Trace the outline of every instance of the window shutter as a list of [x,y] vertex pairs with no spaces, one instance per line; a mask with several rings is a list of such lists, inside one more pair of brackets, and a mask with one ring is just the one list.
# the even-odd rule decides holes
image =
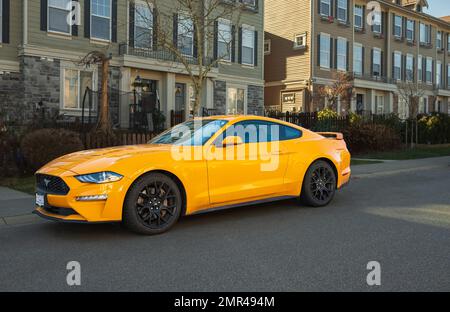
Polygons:
[[[75,24],[75,22],[72,26],[72,36],[78,36],[78,25]],[[77,2],[80,0],[73,0],[71,1]],[[74,6],[72,6],[72,10],[74,10]]]
[[350,57],[349,59],[349,41],[347,41],[346,44],[346,69],[348,72],[350,67],[349,66],[350,61],[349,63],[349,61]]
[[[330,45],[330,49],[333,53],[334,52],[333,59],[334,57],[334,62],[333,64],[335,69],[337,69],[337,57],[338,43],[338,39],[334,39],[334,51],[333,49],[333,44]],[[331,39],[331,42],[333,42],[333,39]],[[330,65],[332,64],[330,61]],[[332,67],[331,65],[330,67]]]
[[197,29],[196,25],[193,25],[193,57],[197,57],[198,51],[198,42]]
[[48,16],[47,12],[48,2],[47,0],[41,0],[40,5],[40,30],[43,31],[47,31],[47,24]]
[[173,43],[175,47],[178,47],[178,14],[175,13],[173,16]]
[[407,19],[404,17],[402,17],[402,37],[405,38],[406,38],[406,29]]
[[241,64],[242,64],[242,27],[239,28],[238,41],[238,63]]
[[366,27],[366,13],[365,15],[366,7],[364,6],[362,6],[362,28],[365,29]]
[[319,33],[317,36],[317,63],[319,67],[321,65],[320,60],[320,56],[321,52],[320,50],[321,46],[320,45],[321,37]]
[[135,39],[135,4],[134,2],[130,2],[129,7],[129,45],[130,47],[134,47]]
[[406,55],[402,55],[402,71],[401,69],[402,75],[402,80],[406,80]]
[[381,33],[384,34],[385,34],[385,29],[386,25],[385,24],[386,12],[382,12],[381,15]]
[[[231,61],[234,62],[236,61],[236,27],[234,24],[232,27],[232,40],[230,45],[231,53]],[[217,47],[216,43],[215,42],[215,47]],[[215,37],[215,41],[217,38],[218,37]]]
[[413,60],[412,58],[413,63],[412,78],[413,81],[415,81],[415,67],[416,69],[415,62],[416,59],[413,55]]
[[321,12],[321,0],[317,0],[318,4],[318,13],[320,16]]
[[422,79],[425,83],[426,79],[426,74],[427,70],[426,65],[426,59],[424,56],[422,59]]
[[396,14],[392,13],[392,35],[395,35],[395,15]]
[[85,0],[84,17],[84,35],[86,38],[90,38],[90,24],[91,6],[91,1],[89,0]]
[[10,0],[3,0],[2,5],[2,43],[10,43]]
[[333,38],[330,38],[330,42],[329,57],[329,62],[330,68],[333,68],[333,50],[334,52],[333,43],[334,42]]
[[111,41],[113,42],[117,42],[117,13],[118,5],[117,0],[112,0],[112,36]]
[[258,66],[258,31],[255,31],[254,34],[254,65],[255,67]]
[[218,21],[215,21],[214,24],[214,45],[213,56],[216,61],[218,58]]
[[154,8],[152,12],[153,16],[153,28],[152,37],[153,49],[155,52],[158,48],[158,22],[159,16],[158,12],[156,8]]
[[384,67],[384,52],[382,51],[380,52],[381,56],[380,72],[380,76],[383,77],[384,77],[385,70]]
[[395,54],[393,51],[391,58],[392,56],[392,77],[393,79],[397,78],[395,76]]
[[371,49],[371,58],[370,65],[371,63],[370,68],[371,66],[370,71],[371,76],[373,76],[374,72],[373,71],[374,64],[373,60],[374,56],[374,51],[375,50]]
[[362,75],[364,75],[365,69],[365,48],[363,45],[362,50]]
[[435,77],[435,62],[433,59],[432,64],[432,74],[431,81],[434,85],[436,83],[435,80],[436,80]]

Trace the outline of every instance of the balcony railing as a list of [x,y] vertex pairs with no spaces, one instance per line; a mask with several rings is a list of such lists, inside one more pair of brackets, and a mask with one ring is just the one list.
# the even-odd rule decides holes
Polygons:
[[366,74],[362,74],[354,73],[354,78],[357,79],[372,81],[377,82],[387,83],[394,84],[396,83],[394,79],[383,76]]
[[[123,43],[119,45],[119,55],[129,55],[170,62],[181,63],[174,53],[165,49],[158,49],[154,50],[150,48],[142,48],[132,47],[127,44]],[[195,65],[199,65],[199,59],[192,56],[184,55],[183,58],[188,64]],[[217,62],[212,58],[204,58],[202,64],[206,66],[213,64],[213,67],[217,67]]]

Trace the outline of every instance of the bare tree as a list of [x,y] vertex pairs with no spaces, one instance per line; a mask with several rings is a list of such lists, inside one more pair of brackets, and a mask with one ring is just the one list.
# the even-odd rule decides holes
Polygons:
[[111,124],[109,118],[108,85],[109,77],[109,69],[110,65],[111,55],[106,55],[106,53],[99,51],[91,51],[79,61],[78,64],[87,67],[100,65],[102,74],[101,79],[101,94],[99,116],[96,131],[102,132],[104,134],[108,135],[113,134]]
[[[418,128],[417,117],[419,110],[420,98],[424,96],[425,91],[419,83],[411,81],[403,81],[397,83],[398,95],[402,102],[406,104],[409,116],[413,123],[410,128],[411,148],[414,147],[414,134],[415,132],[416,141],[417,143],[418,132]],[[406,138],[406,144],[408,141]]]
[[[237,29],[244,6],[240,1],[212,0],[174,0],[174,4],[168,5],[166,0],[145,0],[146,10],[141,10],[154,13],[149,16],[136,10],[135,23],[141,23],[145,25],[146,20],[153,32],[150,40],[140,41],[139,48],[145,50],[150,50],[154,53],[162,53],[174,63],[181,63],[183,69],[179,73],[187,73],[192,83],[195,99],[193,110],[195,116],[202,106],[202,98],[204,83],[208,79],[208,75],[220,62],[234,58],[235,45]],[[218,31],[220,19],[229,25]],[[142,2],[131,1],[136,7]]]
[[349,73],[341,73],[339,72],[335,74],[335,78],[334,82],[330,85],[320,86],[318,89],[316,94],[317,100],[324,99],[326,100],[326,108],[337,110],[338,102],[339,100],[344,101],[351,101],[353,97],[354,93],[354,76]]

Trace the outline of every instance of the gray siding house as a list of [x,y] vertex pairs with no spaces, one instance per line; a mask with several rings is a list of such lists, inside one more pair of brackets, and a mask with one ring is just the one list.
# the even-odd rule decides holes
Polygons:
[[[117,90],[117,96],[109,97],[114,125],[121,128],[130,128],[130,115],[133,98],[137,79],[145,92],[154,92],[159,100],[160,111],[166,116],[166,127],[170,126],[170,111],[181,112],[184,120],[190,117],[192,108],[192,83],[182,64],[167,58],[166,54],[158,50],[156,34],[137,21],[139,16],[155,12],[142,12],[149,7],[138,0],[33,0],[0,0],[0,117],[9,121],[26,122],[32,119],[37,109],[43,109],[73,121],[81,116],[84,91],[87,87],[98,91],[100,78],[97,66],[87,68],[77,63],[89,52],[97,50],[111,55],[110,90]],[[264,0],[233,0],[246,5],[238,24],[229,26],[239,30],[233,38],[231,57],[212,69],[204,86],[203,98],[204,108],[218,114],[263,114],[264,104],[263,24]],[[79,24],[71,26],[65,21],[70,11],[70,4],[80,7]],[[140,48],[138,35],[156,36],[149,41],[156,42],[150,53]],[[164,1],[164,10],[175,10],[174,0]],[[215,39],[213,44],[218,45],[220,40]],[[193,49],[187,49],[186,53],[193,53]],[[222,5],[230,5],[229,0]]]

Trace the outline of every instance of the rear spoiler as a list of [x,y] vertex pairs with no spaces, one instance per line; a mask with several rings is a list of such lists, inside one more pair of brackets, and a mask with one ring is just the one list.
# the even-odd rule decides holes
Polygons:
[[318,132],[316,133],[324,137],[333,139],[338,140],[343,140],[343,135],[342,133],[334,132]]

